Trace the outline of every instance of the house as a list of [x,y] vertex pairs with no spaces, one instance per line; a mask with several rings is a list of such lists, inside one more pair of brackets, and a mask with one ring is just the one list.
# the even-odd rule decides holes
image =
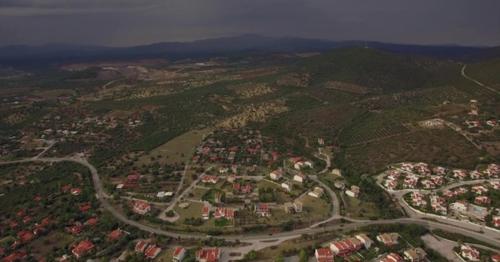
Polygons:
[[80,188],[71,188],[70,193],[72,194],[70,195],[76,196],[80,195],[82,191]]
[[202,208],[202,217],[204,220],[208,220],[210,217],[211,205],[207,202],[205,202]]
[[500,227],[500,216],[493,216],[492,221],[493,226],[496,227]]
[[28,254],[26,252],[22,251],[16,251],[8,256],[4,257],[2,261],[5,262],[11,262],[24,261],[28,256]]
[[17,236],[21,243],[27,243],[34,239],[35,236],[34,235],[31,231],[25,230],[24,230],[17,233]]
[[79,205],[79,210],[84,213],[88,212],[92,207],[90,202],[86,202]]
[[145,249],[144,253],[145,257],[149,259],[153,259],[157,257],[158,255],[162,250],[161,248],[156,246],[157,245],[150,245]]
[[413,262],[425,261],[427,253],[421,248],[411,248],[404,251],[404,256],[408,261]]
[[359,234],[354,237],[356,238],[364,245],[365,249],[369,249],[373,243],[373,241],[365,234]]
[[468,203],[464,201],[457,201],[455,202],[450,204],[449,208],[454,211],[457,212],[466,212],[468,208]]
[[173,255],[173,262],[181,262],[184,258],[186,254],[186,249],[182,247],[175,247],[174,251],[172,257]]
[[399,242],[399,234],[397,233],[382,233],[384,234],[380,234],[377,236],[377,240],[382,243],[386,246],[393,246],[398,244]]
[[271,179],[276,181],[281,179],[283,176],[283,171],[282,169],[278,169],[273,171],[269,175]]
[[259,204],[255,204],[255,210],[256,214],[262,217],[267,217],[271,216],[270,208],[269,208],[268,204],[264,203],[257,203]]
[[436,195],[431,195],[430,200],[432,210],[442,215],[447,215],[447,213],[446,200],[442,197],[440,197]]
[[123,236],[123,231],[120,229],[116,229],[112,231],[108,234],[107,238],[108,240],[109,241],[115,241],[119,239]]
[[138,172],[134,171],[133,172],[129,174],[123,184],[122,188],[130,189],[135,188],[139,185],[139,181],[141,177],[141,176]]
[[473,179],[481,179],[483,175],[484,174],[476,170],[472,171],[469,174],[472,180]]
[[492,255],[490,259],[491,259],[492,262],[500,262],[500,254],[494,254],[496,255]]
[[460,180],[464,180],[468,175],[466,171],[458,169],[456,169],[452,171],[452,175],[455,179],[456,178]]
[[355,198],[359,197],[360,189],[358,186],[352,185],[350,189],[351,190],[346,190],[345,193],[347,196]]
[[214,218],[217,219],[219,219],[224,218],[229,220],[233,220],[235,216],[235,210],[232,208],[217,207],[215,210],[214,214]]
[[303,208],[303,204],[302,201],[301,201],[297,199],[297,201],[296,199],[293,203],[293,207],[295,212],[298,213],[302,212]]
[[332,252],[329,248],[319,248],[315,250],[315,257],[317,262],[333,262],[334,260],[334,255]]
[[437,166],[433,168],[432,171],[435,175],[442,176],[443,176],[447,173],[447,169],[443,167],[439,166]]
[[417,207],[423,207],[427,205],[427,201],[424,199],[424,195],[422,193],[413,191],[411,195],[412,204]]
[[471,186],[471,191],[475,193],[477,195],[482,195],[488,192],[489,190],[485,186],[481,185]]
[[389,253],[389,254],[385,256],[379,260],[377,261],[380,262],[403,262],[404,260],[399,254],[395,253]]
[[421,181],[421,185],[422,185],[424,189],[433,189],[437,186],[436,185],[432,180],[428,179],[425,179]]
[[151,210],[151,206],[148,202],[140,200],[135,200],[133,206],[133,212],[138,213],[136,214],[144,215],[150,211]]
[[317,198],[321,198],[322,197],[324,193],[324,189],[320,187],[315,187],[313,190],[308,193],[309,196]]
[[93,226],[97,225],[98,221],[99,220],[95,217],[92,217],[88,219],[85,223],[85,225],[89,226]]
[[460,249],[460,253],[461,257],[469,260],[470,261],[480,261],[480,251],[468,245],[461,245]]
[[135,252],[139,253],[143,253],[146,249],[149,244],[149,243],[144,240],[139,240],[136,244],[134,249],[135,251]]
[[75,223],[75,224],[71,226],[66,228],[66,230],[70,233],[74,235],[78,235],[79,234],[83,231],[83,227],[82,223],[78,222]]
[[294,174],[293,180],[300,183],[304,183],[304,181],[305,181],[307,177],[304,174],[300,173],[295,175]]
[[340,256],[346,255],[361,249],[364,246],[362,242],[356,238],[352,237],[350,238],[330,243],[330,248],[333,253]]
[[489,181],[490,185],[493,189],[498,190],[500,189],[500,182],[498,181],[490,181],[490,183]]
[[294,169],[299,170],[303,169],[301,168],[306,168],[306,167],[310,168],[314,167],[313,166],[312,162],[303,160],[302,159],[301,157],[292,157],[294,158],[290,158],[290,161],[293,165]]
[[72,249],[72,254],[78,259],[90,253],[90,251],[94,248],[94,244],[90,241],[88,240],[84,240],[80,242]]
[[292,190],[292,186],[291,184],[287,182],[283,182],[281,185],[282,188],[289,192]]
[[207,183],[216,184],[218,181],[218,177],[216,176],[208,175],[204,175],[201,180],[203,184],[204,183],[209,184]]
[[196,252],[196,260],[199,262],[216,262],[220,259],[221,253],[220,249],[218,248],[202,248]]
[[491,203],[491,199],[487,196],[479,196],[475,197],[474,203],[480,205],[490,205]]

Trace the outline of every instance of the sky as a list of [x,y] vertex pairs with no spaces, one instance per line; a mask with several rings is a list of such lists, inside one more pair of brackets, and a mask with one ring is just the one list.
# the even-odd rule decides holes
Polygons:
[[267,36],[285,36],[337,40],[365,40],[398,43],[427,44],[450,44],[482,46],[500,45],[500,0],[0,0],[0,46],[18,44],[37,45],[49,43],[63,43],[85,45],[130,46],[159,42],[182,41],[248,34],[257,34]]

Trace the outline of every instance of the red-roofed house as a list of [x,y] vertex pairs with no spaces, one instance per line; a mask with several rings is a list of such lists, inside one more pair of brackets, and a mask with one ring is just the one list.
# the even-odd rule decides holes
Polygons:
[[462,257],[467,259],[470,261],[479,261],[480,259],[480,251],[468,245],[462,245],[460,248],[461,252],[460,253]]
[[186,254],[186,249],[182,247],[177,247],[174,249],[173,256],[173,261],[176,262],[181,262],[184,258]]
[[79,188],[72,188],[70,192],[72,195],[77,196],[81,194],[82,190]]
[[79,205],[79,209],[80,211],[86,213],[84,212],[88,212],[91,208],[92,207],[90,202],[85,202],[87,203],[83,203]]
[[112,231],[108,234],[108,240],[111,241],[115,241],[119,239],[123,236],[123,231],[120,229],[116,229]]
[[15,262],[20,261],[26,258],[27,258],[27,253],[23,251],[17,251],[15,252],[4,258],[3,258],[2,262]]
[[91,217],[93,218],[89,218],[85,223],[85,225],[91,226],[95,226],[98,222],[98,219],[95,217]]
[[362,242],[356,238],[352,237],[352,238],[345,239],[340,241],[333,242],[330,244],[330,248],[335,255],[341,255],[339,256],[345,255],[351,253],[360,249],[364,246]]
[[496,227],[500,227],[500,216],[494,216],[492,219],[493,226]]
[[88,254],[94,248],[94,244],[90,241],[89,240],[86,240],[79,242],[72,250],[73,255],[78,259]]
[[214,214],[214,218],[218,219],[223,218],[230,220],[233,220],[235,216],[235,210],[232,208],[217,207],[215,210]]
[[491,256],[491,261],[494,262],[500,262],[500,254],[496,254]]
[[196,257],[197,261],[202,262],[217,262],[219,259],[221,255],[220,249],[216,248],[202,248],[196,252]]
[[328,248],[320,248],[315,250],[315,257],[317,262],[333,262],[334,260],[334,255],[330,249]]
[[218,177],[216,176],[208,175],[204,175],[201,180],[203,183],[207,183],[216,184],[218,181]]
[[135,252],[139,253],[143,253],[148,245],[149,245],[149,243],[143,240],[141,240],[137,242],[134,249],[135,251]]
[[135,201],[134,202],[133,207],[133,211],[138,214],[143,215],[144,215],[150,211],[151,210],[151,206],[148,202],[139,200]]
[[402,262],[404,261],[402,257],[396,253],[391,253],[387,255],[386,256],[379,260],[379,262]]
[[267,217],[271,216],[270,208],[269,208],[268,204],[262,203],[257,203],[259,204],[255,204],[255,210],[256,214],[263,217]]
[[152,259],[156,258],[156,257],[162,250],[161,248],[156,246],[157,245],[149,245],[145,250],[144,254],[148,259]]
[[25,243],[29,242],[34,239],[34,235],[31,231],[25,230],[18,232],[17,235],[21,243]]

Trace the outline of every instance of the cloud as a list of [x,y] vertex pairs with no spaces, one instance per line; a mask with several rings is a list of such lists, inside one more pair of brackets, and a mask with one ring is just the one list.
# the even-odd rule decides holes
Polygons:
[[471,1],[467,0],[379,0],[375,1],[357,0],[0,0],[0,45],[24,43],[35,44],[50,42],[78,43],[112,45],[133,45],[163,41],[189,40],[250,33],[274,36],[292,36],[341,40],[370,40],[405,43],[432,44],[454,43],[471,45],[500,44],[500,1],[494,0]]
[[48,15],[57,15],[76,14],[91,13],[112,12],[135,11],[145,10],[161,6],[165,3],[165,1],[159,0],[0,0],[0,16],[25,16]]

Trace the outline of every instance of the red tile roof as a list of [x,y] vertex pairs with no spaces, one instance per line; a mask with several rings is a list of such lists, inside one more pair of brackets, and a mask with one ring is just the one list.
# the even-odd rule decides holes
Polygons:
[[72,249],[72,253],[78,258],[79,258],[87,254],[94,248],[94,244],[90,241],[88,240],[84,240],[80,242]]

